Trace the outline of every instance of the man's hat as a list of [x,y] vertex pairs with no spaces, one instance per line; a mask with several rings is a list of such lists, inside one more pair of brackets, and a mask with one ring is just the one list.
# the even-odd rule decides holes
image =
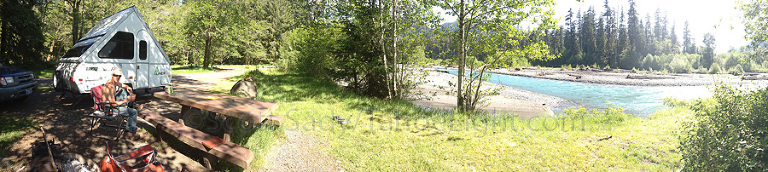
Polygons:
[[114,69],[113,67],[112,74],[113,75],[117,75],[122,76],[122,72],[120,68],[116,67]]

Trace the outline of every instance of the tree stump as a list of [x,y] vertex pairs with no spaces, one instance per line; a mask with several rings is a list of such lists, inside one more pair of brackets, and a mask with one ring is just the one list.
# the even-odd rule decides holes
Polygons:
[[257,98],[257,85],[253,82],[251,77],[250,76],[246,76],[243,80],[239,80],[230,90],[230,94],[235,95],[242,95],[248,98]]

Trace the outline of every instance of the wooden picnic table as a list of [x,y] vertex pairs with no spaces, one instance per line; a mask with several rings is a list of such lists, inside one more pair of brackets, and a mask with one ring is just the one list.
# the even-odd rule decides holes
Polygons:
[[182,116],[179,122],[183,124],[184,115],[188,115],[189,111],[193,109],[199,109],[208,111],[258,124],[264,122],[275,125],[280,125],[283,117],[272,115],[270,114],[278,107],[278,103],[261,101],[227,95],[215,94],[197,91],[182,91],[180,92],[175,92],[170,94],[165,92],[157,92],[153,94],[153,96],[159,98],[175,102],[182,105]]
[[[140,112],[140,116],[151,123],[155,124],[155,127],[195,148],[199,149],[213,156],[221,158],[231,162],[246,169],[253,158],[252,152],[244,147],[231,143],[230,136],[233,128],[227,126],[233,118],[249,122],[251,124],[257,124],[262,123],[276,125],[280,125],[283,118],[270,114],[278,107],[278,103],[261,101],[227,95],[223,95],[197,91],[178,91],[170,94],[165,92],[157,92],[153,94],[154,97],[178,103],[182,105],[181,114],[178,123],[147,110]],[[193,112],[203,112],[199,110],[203,110],[225,116],[223,127],[224,131],[223,138],[218,138],[184,125],[184,119]],[[210,163],[204,156],[205,166],[210,168]],[[201,116],[204,120],[206,116]]]

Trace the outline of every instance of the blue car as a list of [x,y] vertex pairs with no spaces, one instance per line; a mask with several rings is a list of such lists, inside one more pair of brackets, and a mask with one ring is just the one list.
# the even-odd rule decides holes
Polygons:
[[15,100],[22,100],[26,99],[29,95],[36,91],[37,85],[37,81],[33,73],[29,71],[22,69],[15,68],[7,66],[0,65],[0,102],[10,101]]

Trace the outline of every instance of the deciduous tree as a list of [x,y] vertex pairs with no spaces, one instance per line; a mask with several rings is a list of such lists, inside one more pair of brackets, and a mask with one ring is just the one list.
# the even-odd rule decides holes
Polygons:
[[226,36],[237,36],[235,35],[227,35],[229,31],[242,27],[246,22],[240,13],[242,6],[239,6],[238,1],[213,1],[202,0],[198,1],[194,1],[188,4],[189,12],[185,21],[184,27],[184,31],[189,37],[193,47],[203,52],[203,68],[209,68],[212,62],[215,49],[222,45],[220,40]]
[[[456,46],[459,51],[458,57],[457,107],[459,111],[474,110],[482,96],[481,86],[487,69],[502,65],[507,61],[518,58],[551,58],[547,51],[547,45],[538,39],[542,35],[544,30],[553,28],[555,21],[552,17],[553,13],[551,9],[554,4],[551,0],[444,0],[440,7],[450,10],[450,14],[457,17],[458,29],[456,36],[457,42]],[[482,54],[486,55],[485,61],[479,65],[466,63],[472,57]],[[520,26],[525,21],[530,23],[531,29],[527,30]],[[471,70],[465,71],[467,66]],[[470,74],[465,78],[466,73]]]

